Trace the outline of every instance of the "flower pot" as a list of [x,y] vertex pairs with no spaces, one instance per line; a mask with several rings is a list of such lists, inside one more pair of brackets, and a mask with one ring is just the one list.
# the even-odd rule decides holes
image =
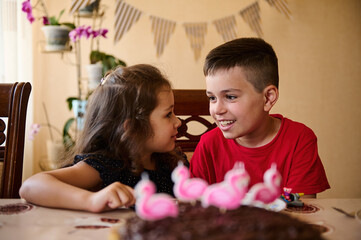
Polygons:
[[69,48],[69,42],[70,38],[69,37],[69,33],[71,30],[68,26],[63,26],[47,25],[42,27],[46,40],[46,44],[45,49],[47,51],[57,51],[68,50]]
[[48,164],[47,164],[50,169],[56,169],[60,166],[60,162],[63,154],[64,154],[64,147],[61,141],[57,141],[47,140],[46,144],[47,150]]
[[87,100],[73,100],[72,103],[74,113],[75,119],[76,117],[77,130],[80,131],[83,129],[84,123],[84,117],[86,108]]
[[90,91],[95,89],[100,83],[102,76],[102,65],[99,61],[98,63],[92,64],[87,65],[86,67],[88,75],[88,88]]
[[78,10],[80,16],[92,16],[92,15],[94,11],[98,11],[99,7],[100,0],[95,0],[95,1],[87,6],[82,8]]

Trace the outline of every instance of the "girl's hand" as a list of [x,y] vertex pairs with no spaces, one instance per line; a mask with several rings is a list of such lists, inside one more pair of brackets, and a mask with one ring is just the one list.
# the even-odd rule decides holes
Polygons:
[[122,207],[127,207],[131,206],[135,204],[134,190],[130,187],[119,182],[116,182],[97,192],[91,194],[88,199],[89,201],[89,211],[94,212],[101,212]]

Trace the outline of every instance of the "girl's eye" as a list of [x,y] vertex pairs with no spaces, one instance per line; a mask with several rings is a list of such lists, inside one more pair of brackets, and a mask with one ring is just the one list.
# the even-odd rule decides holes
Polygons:
[[173,112],[169,112],[166,116],[167,118],[171,118],[171,115],[172,117]]

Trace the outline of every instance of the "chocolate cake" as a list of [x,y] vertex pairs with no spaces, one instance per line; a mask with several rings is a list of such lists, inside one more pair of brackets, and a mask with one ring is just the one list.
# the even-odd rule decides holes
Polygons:
[[222,214],[219,209],[214,207],[202,208],[199,204],[195,206],[183,203],[179,205],[179,216],[175,218],[170,217],[156,221],[146,221],[136,216],[129,219],[121,226],[113,231],[108,239],[133,240],[174,240],[178,239],[185,240],[189,240],[193,239],[198,240],[202,239],[213,240],[235,239],[244,240],[259,240],[257,239],[268,240],[274,239],[283,240],[289,240],[298,239],[303,240],[310,239],[314,240],[323,239],[320,232],[308,224],[292,217],[284,213],[269,211],[261,208],[246,206],[242,206],[234,210],[229,210]]

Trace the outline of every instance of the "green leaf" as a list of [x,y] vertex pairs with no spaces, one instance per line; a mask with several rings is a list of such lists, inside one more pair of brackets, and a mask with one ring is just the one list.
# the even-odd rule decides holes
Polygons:
[[120,66],[126,67],[126,63],[123,61],[119,59],[117,59],[116,64],[118,65],[122,65]]
[[81,100],[77,97],[70,97],[66,99],[66,101],[68,104],[68,109],[71,110],[72,110],[73,106],[72,101],[75,100]]
[[66,121],[66,122],[63,129],[63,144],[66,150],[69,150],[75,143],[71,136],[70,137],[69,131],[71,126],[75,120],[75,118],[71,118]]
[[123,61],[117,58],[112,55],[106,54],[106,53],[94,50],[94,51],[91,52],[90,56],[90,60],[91,64],[93,64],[100,61],[102,62],[103,70],[103,75],[108,71],[115,68],[117,65],[126,66],[126,63]]
[[60,24],[68,27],[71,29],[75,29],[76,27],[73,23],[67,22],[62,23]]
[[58,18],[56,19],[58,23],[65,10],[64,8],[62,11],[61,9],[61,13],[60,11]]
[[53,16],[48,19],[49,20],[49,24],[52,25],[57,25],[55,26],[60,25],[58,22],[58,20]]

